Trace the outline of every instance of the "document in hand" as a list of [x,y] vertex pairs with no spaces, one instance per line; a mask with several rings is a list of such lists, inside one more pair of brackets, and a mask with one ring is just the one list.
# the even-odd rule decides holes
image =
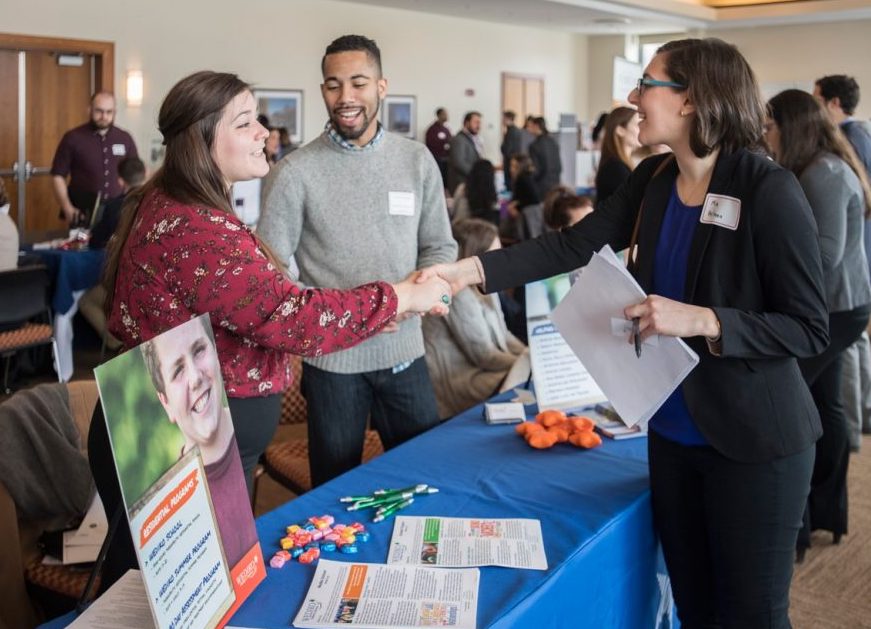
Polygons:
[[586,367],[617,412],[629,426],[649,419],[700,360],[696,353],[679,338],[663,336],[647,339],[638,358],[625,327],[624,307],[645,300],[645,293],[621,263],[609,246],[605,246],[600,252],[594,255],[568,293],[552,313],[551,318],[568,344]]

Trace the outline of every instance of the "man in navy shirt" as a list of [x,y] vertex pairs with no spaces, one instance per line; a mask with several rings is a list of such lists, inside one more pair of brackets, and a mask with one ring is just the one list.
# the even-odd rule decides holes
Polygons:
[[123,192],[118,182],[118,163],[126,157],[137,157],[137,149],[129,133],[113,125],[115,114],[115,97],[109,92],[98,92],[90,99],[90,121],[67,132],[63,137],[56,151],[51,170],[55,196],[61,207],[62,217],[72,225],[86,224],[95,208],[104,202],[118,196]]

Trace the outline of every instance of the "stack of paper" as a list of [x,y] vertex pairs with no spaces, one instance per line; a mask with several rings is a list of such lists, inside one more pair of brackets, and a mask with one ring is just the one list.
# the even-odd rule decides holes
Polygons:
[[626,332],[624,309],[645,299],[646,294],[607,245],[592,258],[570,290],[553,312],[551,318],[568,344],[586,367],[617,412],[628,426],[647,421],[698,363],[698,355],[678,337],[653,337],[644,343],[641,354],[638,358]]

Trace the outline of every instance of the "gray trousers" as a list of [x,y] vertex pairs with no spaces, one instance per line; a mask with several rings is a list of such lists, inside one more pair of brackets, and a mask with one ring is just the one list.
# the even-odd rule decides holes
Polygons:
[[850,448],[857,452],[861,444],[861,434],[871,432],[871,346],[867,330],[850,346],[844,351],[842,366],[842,393],[848,430]]

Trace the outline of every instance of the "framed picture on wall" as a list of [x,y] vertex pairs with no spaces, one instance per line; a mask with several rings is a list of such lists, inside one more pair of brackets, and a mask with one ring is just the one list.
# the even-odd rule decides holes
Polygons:
[[383,99],[381,114],[381,122],[386,130],[409,138],[414,139],[416,134],[416,101],[415,96],[389,95]]
[[265,115],[268,119],[270,126],[278,128],[286,127],[291,142],[295,145],[300,145],[303,140],[303,91],[291,89],[257,89],[253,91],[257,106],[257,113]]

